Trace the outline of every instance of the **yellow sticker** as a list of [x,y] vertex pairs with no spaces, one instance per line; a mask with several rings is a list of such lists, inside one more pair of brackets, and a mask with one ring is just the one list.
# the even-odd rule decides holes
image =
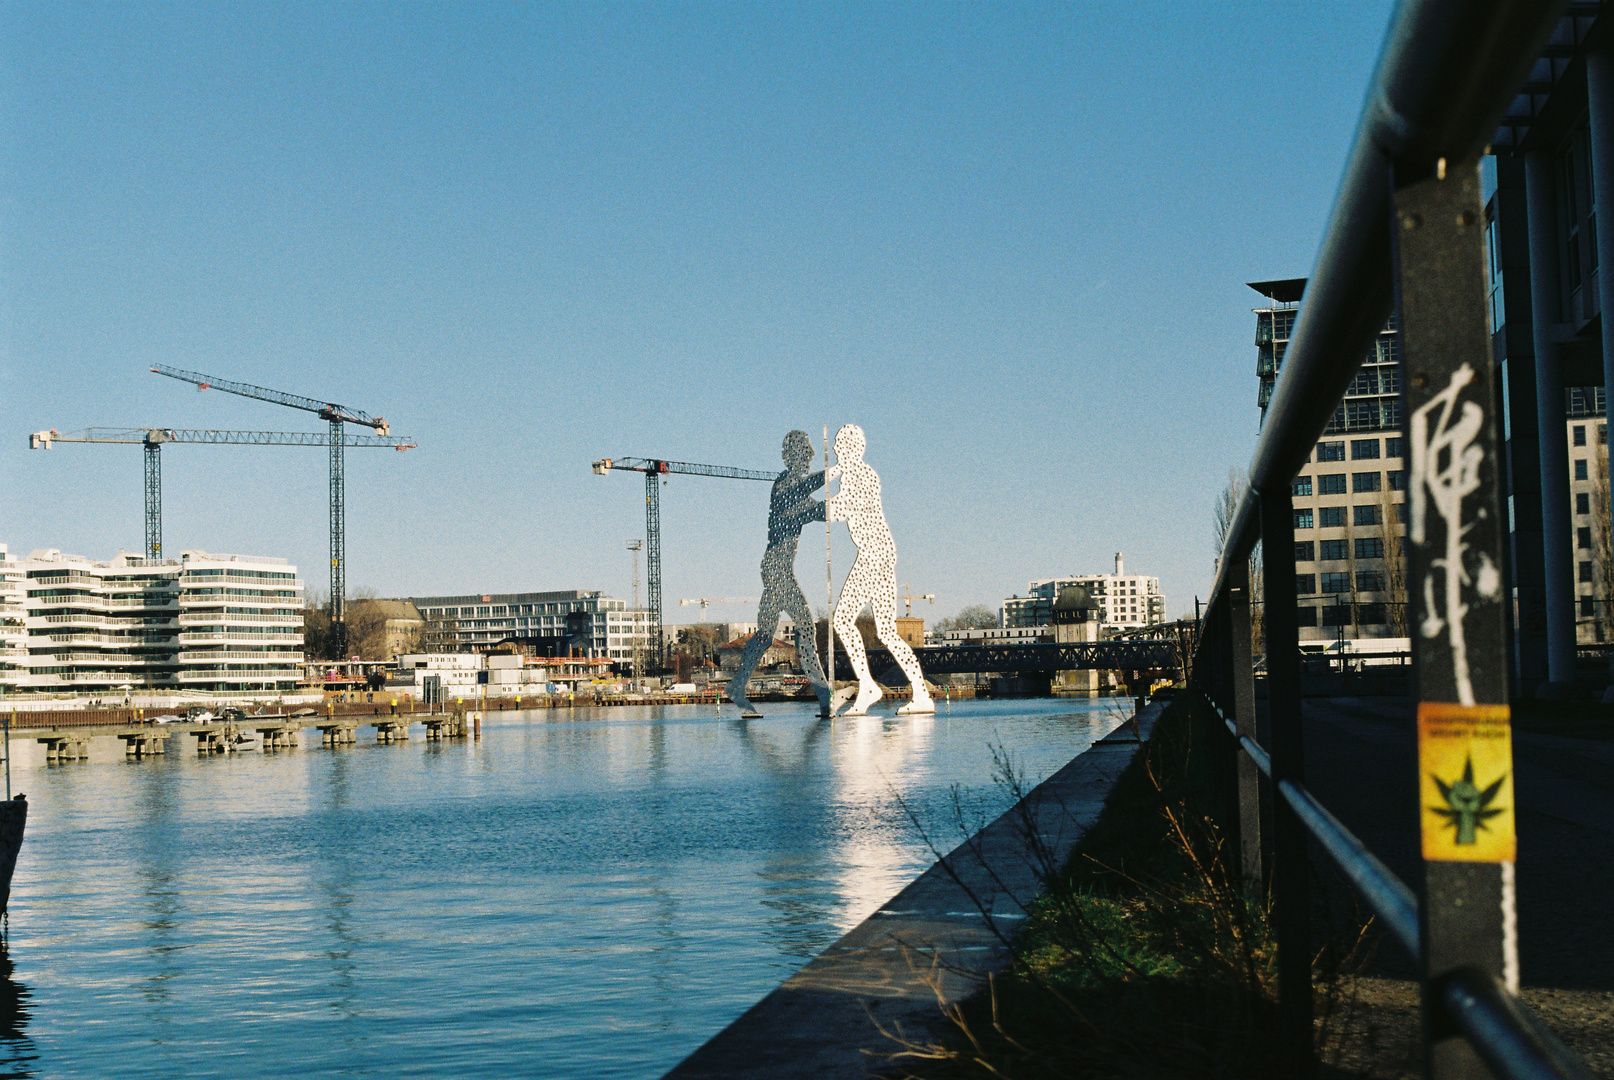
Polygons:
[[1418,725],[1422,851],[1425,860],[1497,863],[1514,861],[1516,850],[1510,716],[1508,705],[1467,706],[1428,702],[1419,704]]

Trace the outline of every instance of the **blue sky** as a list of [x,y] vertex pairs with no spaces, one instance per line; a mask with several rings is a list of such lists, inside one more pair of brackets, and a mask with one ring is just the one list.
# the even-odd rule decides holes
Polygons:
[[[629,594],[627,539],[643,535],[642,485],[634,474],[591,475],[592,459],[638,455],[771,469],[786,430],[861,423],[899,550],[898,581],[938,595],[934,616],[1024,591],[1028,578],[1105,570],[1118,549],[1131,572],[1159,574],[1173,616],[1211,581],[1211,505],[1230,468],[1246,465],[1256,434],[1252,280],[1308,273],[1391,5],[1370,4],[691,5],[17,4],[0,5],[0,472],[0,542],[101,556],[142,547],[139,449],[82,445],[28,452],[27,431],[125,425],[317,430],[317,417],[190,387],[147,373],[158,362],[340,402],[386,416],[416,451],[349,451],[348,583],[387,595],[581,588]],[[320,588],[327,563],[326,460],[319,450],[179,446],[165,450],[165,546],[287,556]],[[756,595],[768,497],[765,484],[674,477],[662,491],[668,621],[694,621],[679,597]],[[821,604],[823,535],[809,528],[798,572]],[[837,578],[853,554],[843,528],[836,539]]]

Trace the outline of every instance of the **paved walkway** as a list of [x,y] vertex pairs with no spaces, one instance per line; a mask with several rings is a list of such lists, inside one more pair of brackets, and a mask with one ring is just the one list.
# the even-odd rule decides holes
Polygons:
[[[896,1048],[876,1027],[923,1035],[942,1023],[937,997],[951,1003],[969,995],[1010,959],[1003,939],[1014,934],[1024,914],[1020,905],[1039,892],[1038,874],[1027,856],[1026,825],[1032,821],[1060,864],[1099,815],[1108,794],[1138,747],[1137,731],[1128,724],[1072,761],[1013,808],[945,858],[951,872],[938,863],[674,1069],[667,1080],[760,1078],[861,1077],[879,1062],[864,1051],[888,1052]],[[1163,707],[1151,704],[1139,718],[1146,739]]]

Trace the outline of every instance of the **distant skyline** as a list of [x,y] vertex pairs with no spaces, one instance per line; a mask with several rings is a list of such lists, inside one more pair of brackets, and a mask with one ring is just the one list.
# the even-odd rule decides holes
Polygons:
[[[340,402],[386,417],[418,450],[348,452],[348,586],[393,596],[593,588],[631,596],[629,539],[644,536],[642,480],[589,472],[596,457],[643,456],[776,469],[784,434],[849,423],[865,428],[899,554],[898,581],[938,596],[927,620],[1023,591],[1029,579],[1106,571],[1121,550],[1130,572],[1160,576],[1169,618],[1191,610],[1212,579],[1211,508],[1231,469],[1247,465],[1257,429],[1251,281],[1308,274],[1392,5],[644,5],[0,4],[0,98],[4,207],[0,230],[0,467],[7,479],[0,543],[104,557],[143,546],[139,448],[25,444],[29,431],[119,425],[319,431],[317,417],[187,387],[147,372],[157,362]],[[326,457],[320,449],[178,446],[164,449],[166,547],[288,557],[319,590],[327,570]],[[767,485],[675,476],[662,491],[666,618],[693,622],[680,597],[758,595]],[[804,533],[797,572],[815,609],[825,603],[821,530]],[[842,526],[834,549],[837,580],[853,556]],[[745,619],[744,605],[712,606],[711,619]]]

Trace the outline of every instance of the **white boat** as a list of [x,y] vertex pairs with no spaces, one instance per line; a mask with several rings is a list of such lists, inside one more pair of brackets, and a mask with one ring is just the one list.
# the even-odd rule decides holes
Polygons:
[[223,743],[228,751],[252,751],[260,748],[260,738],[255,732],[241,731],[235,734],[233,740],[228,739]]
[[171,724],[184,722],[184,718],[173,714],[165,714],[150,718],[151,722],[157,724]]

